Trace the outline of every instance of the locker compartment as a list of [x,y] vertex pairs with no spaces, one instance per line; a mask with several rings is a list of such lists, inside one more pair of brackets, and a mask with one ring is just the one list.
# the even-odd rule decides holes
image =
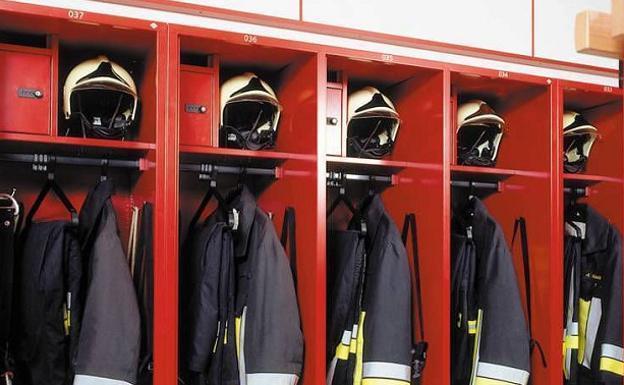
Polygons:
[[[560,329],[561,315],[553,309],[562,291],[553,275],[558,269],[558,249],[553,246],[559,234],[557,218],[552,215],[558,210],[550,198],[552,181],[548,175],[536,172],[482,173],[462,172],[455,170],[452,174],[451,216],[462,216],[470,195],[474,195],[482,201],[489,213],[502,229],[506,244],[511,253],[521,303],[523,320],[529,328],[527,291],[521,236],[520,231],[514,236],[515,221],[522,217],[526,222],[529,265],[531,317],[530,328],[531,338],[539,343],[548,367],[544,367],[539,347],[534,348],[531,355],[530,378],[533,384],[550,384],[561,376],[557,372],[553,373],[550,368],[561,361]],[[481,342],[481,346],[500,343],[497,336],[487,342]],[[501,310],[490,309],[491,317]],[[517,345],[508,345],[507,349],[514,349]],[[489,316],[485,312],[484,319]],[[478,261],[483,264],[484,259]]]
[[[375,87],[392,101],[400,117],[400,124],[393,151],[390,155],[385,156],[382,160],[428,163],[437,163],[442,161],[442,154],[440,150],[442,145],[443,113],[443,76],[440,70],[403,64],[397,57],[396,62],[386,62],[371,60],[367,57],[348,57],[328,55],[327,64],[330,75],[338,74],[341,81],[343,94],[340,107],[335,105],[340,99],[328,99],[328,111],[341,111],[341,156],[348,156],[347,135],[348,115],[347,117],[348,96],[353,92],[367,86]],[[337,147],[332,135],[332,148]]]
[[[89,192],[105,177],[113,182],[114,190],[112,201],[116,217],[124,259],[128,258],[128,273],[139,266],[139,256],[133,262],[129,259],[130,239],[133,207],[138,207],[141,212],[139,218],[144,215],[143,206],[148,201],[156,210],[156,171],[153,165],[155,151],[133,151],[114,149],[81,149],[65,145],[52,146],[43,144],[30,143],[26,150],[48,155],[48,162],[44,162],[42,154],[36,162],[33,153],[25,153],[26,146],[3,141],[0,145],[0,174],[2,178],[0,189],[4,192],[14,190],[14,197],[23,204],[22,219],[29,213],[42,188],[52,172],[54,181],[68,198],[72,206],[79,212],[86,199]],[[70,220],[71,216],[57,195],[50,190],[34,217],[34,221]],[[147,338],[146,317],[136,326],[141,328],[142,338]],[[12,353],[23,359],[23,351],[14,346]],[[81,330],[86,339],[90,328],[83,323]],[[16,372],[17,378],[25,378],[26,373],[20,370]],[[98,330],[106,329],[109,324],[103,320]],[[128,313],[120,310],[118,315],[125,320]],[[88,272],[95,273],[83,265],[83,278]],[[120,306],[127,304],[122,298],[116,298]],[[15,286],[19,287],[21,281],[16,277]],[[91,165],[78,165],[84,162],[91,162]],[[116,162],[127,163],[123,168]],[[131,362],[132,356],[127,356],[127,363]],[[58,360],[57,370],[62,368],[61,364]],[[111,372],[103,372],[103,376],[111,375]],[[136,300],[133,292],[130,301]],[[82,301],[90,301],[89,297],[85,297]],[[111,359],[109,368],[115,365]],[[120,348],[119,355],[126,350]],[[15,318],[15,322],[20,322],[20,318]],[[54,343],[64,344],[62,340]],[[138,280],[139,271],[135,270]],[[110,251],[115,249],[112,243]],[[89,256],[83,255],[85,261]],[[21,155],[23,159],[15,159]],[[121,268],[118,264],[113,268]],[[16,264],[20,261],[18,256]],[[59,288],[63,283],[59,282]]]
[[[223,40],[212,39],[205,37],[181,35],[180,40],[180,52],[198,55],[207,55],[212,58],[212,65],[215,75],[214,80],[219,86],[212,91],[212,108],[214,112],[213,123],[197,132],[185,129],[186,121],[180,120],[180,132],[188,136],[184,140],[196,146],[230,147],[236,149],[234,145],[219,136],[221,122],[220,87],[230,78],[250,72],[256,75],[273,89],[281,106],[281,111],[277,128],[277,138],[274,147],[265,149],[281,152],[312,153],[308,143],[316,140],[317,80],[317,60],[315,55],[305,51],[297,51],[279,46],[275,47],[261,44],[248,44],[243,40],[237,41],[226,36]],[[180,95],[192,94],[199,91],[186,90],[185,87],[208,88],[207,79],[198,83],[185,85],[180,83]],[[211,136],[211,141],[204,139],[208,132]]]
[[580,84],[569,83],[563,82],[563,103],[564,111],[571,110],[579,113],[591,124],[597,128],[598,136],[592,147],[585,169],[581,174],[608,177],[621,178],[624,174],[624,165],[619,160],[624,149],[624,125],[622,117],[623,104],[621,90],[599,87],[584,87]]
[[[446,237],[444,233],[446,224],[443,214],[446,210],[443,197],[444,181],[441,169],[436,169],[411,165],[383,165],[372,163],[355,163],[343,158],[328,158],[327,169],[332,174],[338,173],[346,179],[338,184],[343,188],[346,198],[358,211],[373,193],[379,193],[384,206],[400,233],[403,227],[406,214],[415,214],[417,225],[417,248],[419,263],[424,339],[428,344],[427,358],[421,384],[436,384],[448,382],[449,363],[448,327],[450,321],[448,317],[449,300],[448,289],[449,285],[448,276],[444,272],[446,263],[442,257]],[[340,203],[329,216],[329,210],[342,191],[336,185],[337,181],[333,180],[332,186],[328,185],[326,193],[327,225],[328,237],[331,230],[345,230],[354,216],[345,204]],[[412,314],[411,324],[416,341],[421,341],[416,292],[411,282]],[[414,275],[414,259],[411,241],[408,236],[406,248],[410,274]],[[326,253],[326,267],[331,265],[333,256]],[[336,351],[328,351],[327,363],[331,361]],[[328,285],[331,273],[328,269]],[[326,306],[331,305],[329,297]],[[366,181],[370,177],[375,181]]]
[[212,133],[210,129],[213,125],[215,120],[218,116],[214,108],[214,94],[216,78],[213,69],[209,67],[205,67],[188,65],[182,65],[180,72],[180,98],[179,102],[180,130],[180,144],[185,145],[195,145],[199,144],[212,145]]
[[550,80],[495,71],[487,71],[477,72],[464,71],[451,73],[451,114],[453,165],[459,165],[457,150],[457,131],[458,127],[457,110],[463,103],[473,100],[484,100],[505,122],[502,139],[500,143],[495,167],[503,169],[517,169],[546,172],[550,169],[551,137]]
[[343,103],[343,98],[346,97],[344,93],[343,84],[334,82],[328,82],[326,93],[326,119],[325,126],[326,148],[326,153],[329,155],[341,156],[342,152],[342,127],[344,124],[344,119],[342,107]]
[[[0,108],[3,112],[0,116],[0,132],[27,133],[46,135],[50,133],[51,109],[51,52],[46,49],[29,49],[28,47],[14,46],[0,44],[0,84],[4,84],[0,92]],[[26,77],[23,72],[25,68],[29,69]]]

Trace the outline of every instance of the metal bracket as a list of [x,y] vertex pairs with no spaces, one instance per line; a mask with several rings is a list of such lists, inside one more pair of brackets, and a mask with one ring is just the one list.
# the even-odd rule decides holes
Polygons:
[[48,174],[48,180],[54,180],[55,176],[55,170],[56,160],[55,156],[46,154],[33,154],[32,170],[36,172],[43,172]]
[[200,164],[200,168],[199,172],[198,177],[200,181],[209,181],[212,188],[216,187],[217,173],[217,169],[211,164]]

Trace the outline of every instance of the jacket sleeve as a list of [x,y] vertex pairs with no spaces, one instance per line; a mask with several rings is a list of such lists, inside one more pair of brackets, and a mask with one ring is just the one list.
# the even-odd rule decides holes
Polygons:
[[500,228],[496,227],[492,241],[492,246],[480,260],[484,265],[479,268],[480,272],[478,292],[479,296],[479,304],[475,345],[474,365],[473,374],[475,378],[474,384],[478,385],[494,383],[499,384],[527,384],[529,378],[530,368],[529,337],[521,301],[515,272],[512,257]]
[[250,252],[250,257],[254,259],[250,286],[247,302],[240,320],[239,347],[239,370],[241,374],[241,385],[295,385],[301,376],[303,361],[303,339],[300,324],[296,293],[288,259],[278,239],[271,222],[267,221],[257,235],[263,238],[253,245],[259,246]]
[[621,239],[617,231],[611,228],[609,240],[609,251],[606,255],[606,261],[603,278],[605,281],[603,310],[602,321],[599,333],[600,338],[599,345],[594,346],[594,356],[599,356],[599,367],[600,377],[605,385],[621,385],[624,372],[624,351],[622,347],[622,258],[621,252],[622,248]]

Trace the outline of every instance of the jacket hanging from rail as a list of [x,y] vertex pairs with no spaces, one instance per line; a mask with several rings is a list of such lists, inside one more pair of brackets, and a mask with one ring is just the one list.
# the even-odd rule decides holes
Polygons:
[[19,321],[16,325],[18,336],[18,370],[15,383],[29,385],[47,384],[54,385],[69,385],[73,378],[73,363],[75,359],[81,320],[82,306],[82,259],[75,226],[67,221],[52,221],[27,223],[21,238],[22,246],[17,275],[18,284],[17,315]]
[[564,373],[567,385],[582,385],[599,384],[610,385],[621,384],[624,373],[624,351],[622,345],[622,271],[621,238],[617,229],[591,207],[582,204],[579,210],[584,210],[586,214],[583,222],[566,221],[565,254],[564,321],[565,329],[564,352]]
[[453,385],[517,384],[524,385],[528,382],[530,369],[529,336],[522,306],[511,254],[508,248],[501,228],[489,214],[482,202],[476,198],[470,198],[465,207],[453,217],[452,232],[452,281],[451,336],[452,340],[451,357],[451,381]]
[[135,290],[118,232],[116,215],[111,201],[113,186],[110,179],[99,183],[88,195],[80,212],[79,223],[81,248],[85,263],[86,293],[84,311],[76,357],[74,385],[85,385],[134,384],[136,380],[140,345],[140,318]]
[[[410,270],[405,249],[399,232],[384,207],[379,195],[375,195],[364,205],[361,218],[357,215],[350,225],[350,230],[333,232],[328,235],[328,254],[330,277],[328,290],[334,298],[328,298],[329,309],[328,322],[328,364],[327,385],[380,385],[388,383],[409,385],[411,378],[411,367],[412,331]],[[366,228],[365,237],[362,231],[362,222]]]
[[236,229],[230,229],[222,209],[215,211],[187,242],[184,259],[188,259],[185,276],[190,280],[183,285],[190,302],[183,316],[189,322],[182,349],[187,358],[187,370],[197,373],[211,385],[224,384],[257,385],[295,385],[301,376],[303,363],[303,338],[300,326],[299,314],[294,283],[287,257],[269,217],[258,208],[254,198],[247,188],[243,188],[230,198],[226,210],[232,210],[238,218]]

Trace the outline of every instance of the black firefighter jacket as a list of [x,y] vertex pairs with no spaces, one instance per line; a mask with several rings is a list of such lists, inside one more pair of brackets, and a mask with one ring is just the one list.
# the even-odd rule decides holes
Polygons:
[[17,317],[16,327],[18,336],[18,370],[15,383],[29,385],[47,384],[52,385],[69,385],[73,378],[73,366],[80,323],[82,290],[82,260],[75,226],[65,221],[40,222],[27,223],[22,237],[23,247],[19,261],[17,277],[18,286]]
[[529,378],[530,367],[529,336],[521,301],[511,254],[507,246],[502,230],[489,214],[481,201],[472,197],[467,204],[473,206],[464,208],[475,214],[467,217],[463,211],[453,216],[452,247],[452,290],[451,327],[452,349],[451,364],[453,385],[478,385],[493,384],[526,385]]
[[[329,284],[328,291],[328,363],[327,385],[380,385],[389,383],[409,385],[411,377],[411,293],[410,270],[405,249],[398,231],[378,195],[374,195],[363,208],[361,217],[354,218],[349,230],[331,232],[328,237]],[[362,233],[361,220],[366,224],[366,234]]]
[[565,329],[564,352],[564,373],[568,385],[610,385],[621,384],[624,373],[624,351],[622,347],[622,272],[621,238],[617,229],[591,207],[584,205],[580,209],[586,211],[585,222],[566,221],[565,256],[565,284],[564,321]]
[[295,385],[301,376],[303,363],[303,338],[300,326],[299,312],[293,279],[288,260],[269,217],[258,207],[248,188],[244,187],[230,198],[226,210],[234,210],[238,216],[238,227],[234,231],[228,228],[222,209],[215,211],[190,239],[183,258],[191,265],[182,268],[187,271],[189,304],[184,316],[188,323],[185,327],[182,347],[187,371],[202,373],[208,384],[273,385]]
[[108,180],[99,183],[88,195],[80,212],[79,220],[80,240],[85,265],[86,285],[85,302],[76,359],[74,385],[115,385],[134,384],[136,380],[140,342],[140,318],[136,295],[126,259],[118,233],[116,215],[111,200],[114,185]]

